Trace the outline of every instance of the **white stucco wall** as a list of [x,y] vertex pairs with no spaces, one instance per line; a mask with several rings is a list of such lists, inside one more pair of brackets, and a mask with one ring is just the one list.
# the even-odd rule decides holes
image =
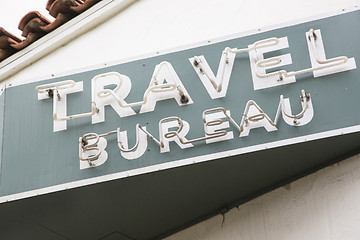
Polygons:
[[[0,83],[0,88],[7,84],[21,83],[30,79],[37,79],[72,70],[97,65],[101,65],[122,59],[202,41],[294,20],[353,6],[360,5],[360,0],[278,0],[274,1],[260,0],[139,0],[128,8],[96,28],[72,41],[13,76]],[[168,240],[199,239],[203,240],[264,239],[284,240],[293,239],[360,239],[360,203],[360,160],[358,155],[290,184],[285,188],[281,188],[264,195],[226,213],[224,223],[223,216],[219,215],[169,237]]]
[[359,226],[360,218],[360,156],[358,155],[298,180],[284,187],[273,191],[231,210],[223,216],[219,215],[173,235],[166,240],[236,240],[257,240],[261,239],[272,240],[349,240],[360,240],[360,230]]

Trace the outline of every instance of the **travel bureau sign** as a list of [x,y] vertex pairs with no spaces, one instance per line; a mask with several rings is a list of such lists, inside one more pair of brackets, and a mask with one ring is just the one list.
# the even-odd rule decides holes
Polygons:
[[[91,108],[90,112],[68,115],[67,111],[68,97],[76,93],[84,91],[84,81],[65,80],[36,86],[39,100],[52,99],[53,111],[52,115],[54,132],[68,131],[67,124],[74,119],[85,118],[91,119],[87,124],[94,125],[102,123],[107,124],[105,107],[110,108],[115,112],[119,119],[117,128],[107,132],[85,132],[78,140],[78,156],[80,163],[80,169],[95,168],[104,164],[109,158],[107,147],[111,145],[117,146],[119,156],[128,160],[135,160],[145,156],[150,145],[157,147],[159,152],[164,155],[169,154],[173,148],[179,147],[183,151],[203,145],[212,145],[230,141],[241,141],[246,138],[251,138],[251,129],[264,128],[263,134],[280,130],[278,125],[279,121],[283,121],[289,126],[300,129],[312,121],[316,112],[316,103],[312,98],[312,89],[299,89],[300,98],[298,102],[295,98],[291,105],[285,88],[297,82],[306,81],[297,76],[313,74],[313,79],[356,69],[355,58],[343,56],[326,59],[324,43],[320,29],[311,29],[303,33],[311,66],[293,71],[284,70],[285,66],[292,65],[293,54],[289,53],[267,57],[265,56],[291,47],[287,37],[259,39],[246,47],[238,48],[227,46],[222,51],[216,76],[205,56],[199,54],[183,59],[181,63],[193,66],[184,75],[194,74],[208,94],[209,101],[216,101],[221,98],[226,104],[229,86],[235,80],[240,87],[242,81],[250,81],[255,92],[259,92],[281,87],[283,92],[279,95],[267,99],[273,107],[271,112],[265,112],[256,99],[248,99],[243,102],[237,102],[235,109],[220,105],[208,108],[194,99],[193,86],[179,77],[178,71],[173,65],[171,61],[162,61],[157,63],[146,89],[142,96],[138,96],[139,102],[128,102],[127,97],[133,91],[131,78],[121,72],[112,71],[95,75],[91,81],[91,97],[87,101]],[[147,126],[135,122],[134,116],[144,117],[148,113],[160,111],[156,106],[159,102],[175,100],[179,108],[186,108],[190,111],[201,109],[190,114],[201,123],[203,128],[203,134],[195,137],[189,137],[194,127],[186,118],[180,115],[171,115],[149,122]],[[123,125],[131,116],[131,121],[135,126],[135,140],[130,148],[128,134]],[[239,58],[247,58],[250,66],[246,69],[252,78],[247,79],[242,77],[245,73],[235,74],[234,71],[245,68],[235,59]],[[293,114],[294,104],[300,104],[301,110]],[[237,119],[232,116],[235,112],[242,117]],[[149,130],[150,126],[157,126],[157,131]],[[239,86],[237,94],[242,95],[243,91]],[[115,136],[115,140],[107,140],[111,135]],[[139,108],[138,114],[134,108]],[[194,108],[188,108],[194,104]]]
[[[194,163],[206,162],[205,166],[215,165],[230,166],[235,161],[241,174],[258,166],[265,167],[263,163],[274,164],[274,168],[284,167],[280,163],[290,166],[288,170],[298,174],[330,161],[357,148],[354,139],[360,131],[360,112],[357,107],[360,100],[360,74],[356,64],[360,57],[360,51],[356,39],[360,39],[360,33],[357,29],[359,10],[297,24],[223,38],[172,50],[118,62],[98,68],[92,68],[40,80],[7,87],[0,96],[0,202],[8,201],[36,195],[168,169],[178,172],[186,168],[174,169],[181,166],[206,171],[200,164],[192,167]],[[321,152],[326,146],[330,150],[325,153]],[[338,139],[342,139],[343,146],[339,146]],[[290,156],[295,149],[297,156]]]

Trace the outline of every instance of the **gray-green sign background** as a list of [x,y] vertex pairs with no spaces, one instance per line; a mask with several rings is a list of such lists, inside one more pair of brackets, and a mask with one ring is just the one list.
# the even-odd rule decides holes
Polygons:
[[[268,57],[291,53],[293,64],[282,68],[290,72],[311,67],[305,34],[311,28],[321,30],[327,58],[341,56],[354,57],[358,66],[360,57],[360,49],[358,45],[360,37],[359,25],[360,21],[359,11],[340,15],[213,44],[172,53],[148,58],[49,80],[9,88],[0,96],[0,146],[0,161],[1,165],[0,182],[0,196],[8,195],[76,181],[178,160],[225,151],[353,126],[360,124],[360,113],[359,109],[360,95],[359,69],[352,70],[317,78],[311,73],[296,76],[296,83],[254,91],[248,54],[237,54],[226,97],[212,100],[195,72],[188,59],[194,56],[204,55],[212,69],[216,73],[222,51],[226,47],[244,48],[257,41],[271,37],[288,37],[290,48],[264,54]],[[120,154],[115,135],[107,137],[108,143],[106,150],[109,155],[107,162],[96,168],[80,170],[78,154],[78,138],[86,133],[94,132],[100,134],[120,128],[128,131],[129,147],[135,143],[135,126],[138,122],[159,139],[158,121],[168,116],[177,116],[189,122],[191,128],[187,140],[204,136],[202,112],[208,108],[223,107],[231,111],[232,116],[239,124],[247,101],[253,99],[273,120],[276,113],[280,95],[290,98],[293,113],[299,113],[301,109],[299,95],[302,88],[311,94],[314,108],[314,117],[310,123],[301,127],[293,127],[286,124],[281,118],[277,126],[278,131],[268,133],[264,128],[251,130],[249,136],[240,138],[237,130],[231,125],[229,130],[234,132],[234,139],[213,144],[195,143],[195,147],[182,150],[175,144],[170,144],[170,152],[161,154],[158,146],[149,139],[148,149],[142,157],[134,160],[126,160]],[[154,112],[120,118],[110,106],[105,108],[106,122],[92,125],[90,117],[68,121],[67,131],[53,132],[52,100],[38,100],[35,89],[38,85],[65,80],[84,81],[84,91],[68,95],[67,115],[90,112],[91,92],[91,79],[98,74],[114,71],[129,76],[132,82],[132,90],[126,99],[128,103],[141,101],[156,65],[163,61],[170,62],[192,98],[195,104],[179,107],[174,100],[159,101]],[[138,113],[140,108],[133,108]]]

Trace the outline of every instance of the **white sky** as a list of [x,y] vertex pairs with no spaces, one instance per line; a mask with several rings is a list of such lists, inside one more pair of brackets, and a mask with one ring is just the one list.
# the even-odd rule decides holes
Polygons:
[[[48,13],[46,9],[47,0],[5,0],[0,0],[1,9],[0,20],[0,27],[2,27],[16,36],[21,37],[21,31],[17,28],[20,21],[24,15],[31,11],[37,11],[46,17],[51,21],[53,21],[53,19]],[[11,4],[6,4],[10,1],[11,1]]]

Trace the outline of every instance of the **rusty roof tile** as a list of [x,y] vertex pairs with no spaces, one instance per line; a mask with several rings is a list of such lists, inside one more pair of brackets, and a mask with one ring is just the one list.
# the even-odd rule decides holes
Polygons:
[[9,50],[1,49],[0,50],[0,62],[7,58],[8,57],[15,53],[15,52]]
[[41,29],[47,32],[50,32],[60,26],[68,21],[73,17],[70,16],[65,14],[59,13],[53,22],[45,26],[40,26]]
[[[49,12],[51,6],[56,0],[48,0],[47,5],[46,3],[46,8]],[[75,0],[78,6],[79,5],[83,4],[87,1],[85,0]]]
[[23,41],[17,37],[4,29],[5,28],[0,27],[0,36],[6,36],[13,40],[18,42]]
[[52,17],[56,18],[59,13],[66,14],[67,14],[70,16],[75,17],[78,13],[70,7],[74,7],[79,6],[79,3],[77,1],[73,0],[55,0],[51,5],[49,9],[49,13]]
[[47,24],[49,24],[52,22],[47,19],[47,18],[42,15],[37,11],[32,11],[28,13],[20,20],[20,22],[18,26],[19,30],[23,31],[25,27],[26,24],[30,21],[35,18],[39,18],[42,21]]
[[23,17],[19,24],[19,26],[18,28],[23,31],[22,34],[22,36],[26,37],[29,33],[29,32],[33,32],[46,34],[47,32],[40,28],[40,26],[45,26],[51,23],[48,19],[43,16],[38,12],[36,11],[32,11],[34,12],[30,12]]
[[92,6],[101,1],[99,0],[88,0],[84,2],[84,3],[77,6],[71,6],[70,8],[74,10],[75,11],[80,14],[81,13],[88,9]]
[[11,44],[12,47],[18,50],[20,50],[28,46],[32,43],[39,39],[46,34],[36,33],[31,32],[27,35],[26,39],[19,43],[13,44]]
[[13,54],[18,50],[14,48],[10,45],[13,43],[18,43],[22,41],[22,40],[18,38],[14,35],[8,32],[4,29],[0,27],[0,62]]

